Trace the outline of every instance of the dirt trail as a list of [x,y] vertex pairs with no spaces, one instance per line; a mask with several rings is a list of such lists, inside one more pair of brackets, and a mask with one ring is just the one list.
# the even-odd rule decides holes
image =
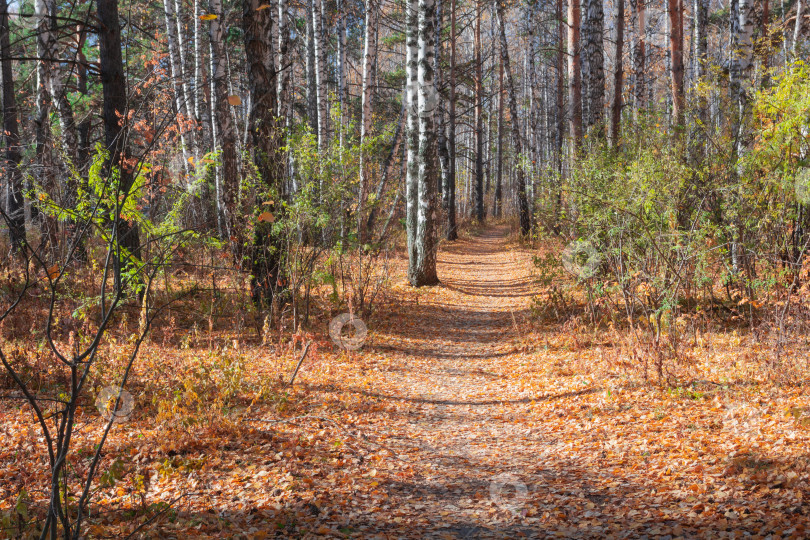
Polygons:
[[[526,520],[526,502],[531,498],[540,441],[526,445],[526,426],[513,420],[532,399],[510,384],[505,368],[520,336],[520,326],[530,307],[533,290],[528,253],[508,244],[508,229],[501,227],[485,230],[480,236],[441,246],[437,267],[442,286],[418,292],[419,298],[404,292],[399,326],[375,335],[371,347],[387,357],[387,365],[377,387],[386,389],[389,398],[404,402],[405,418],[389,423],[384,436],[413,466],[413,479],[389,492],[392,505],[403,504],[405,509],[419,511],[426,526],[413,536],[421,537],[477,538],[531,533],[532,527]],[[520,447],[510,444],[522,439]]]
[[[531,312],[534,290],[531,252],[510,241],[507,229],[495,227],[473,237],[441,245],[439,259],[440,286],[415,290],[406,284],[402,267],[394,279],[394,301],[371,321],[371,337],[361,354],[344,358],[333,388],[345,412],[339,419],[368,440],[366,460],[357,459],[358,471],[351,473],[352,491],[344,498],[334,494],[331,513],[318,519],[357,538],[714,538],[742,536],[805,538],[810,464],[806,457],[810,433],[784,417],[790,403],[806,403],[798,388],[789,402],[784,391],[746,396],[712,386],[688,392],[636,381],[610,363],[610,339],[595,333],[578,337],[567,326],[541,326]],[[346,374],[360,372],[360,385]]]

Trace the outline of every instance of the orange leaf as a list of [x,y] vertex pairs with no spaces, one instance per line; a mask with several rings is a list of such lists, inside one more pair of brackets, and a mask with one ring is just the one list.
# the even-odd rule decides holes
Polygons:
[[56,279],[59,275],[59,266],[57,265],[52,265],[48,270],[48,275],[51,280]]
[[206,14],[199,16],[200,20],[207,21],[215,20],[219,17],[215,14]]
[[227,100],[229,104],[233,106],[237,106],[241,104],[242,102],[241,98],[239,96],[235,95],[230,95],[232,96],[228,96]]
[[258,11],[270,8],[271,6],[268,4],[264,4],[256,8],[256,11]]
[[268,212],[262,212],[258,217],[258,221],[260,222],[264,222],[273,223],[274,221],[274,217],[272,213]]

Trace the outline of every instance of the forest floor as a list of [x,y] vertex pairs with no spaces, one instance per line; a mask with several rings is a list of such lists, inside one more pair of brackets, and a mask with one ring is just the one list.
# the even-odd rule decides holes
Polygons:
[[[703,381],[684,388],[665,387],[626,375],[604,363],[609,343],[587,342],[562,325],[538,326],[531,310],[537,291],[532,274],[532,251],[512,241],[507,227],[495,226],[441,247],[439,257],[440,286],[415,290],[407,286],[402,259],[395,265],[388,297],[368,323],[369,337],[361,351],[330,351],[326,338],[304,363],[293,390],[244,394],[225,420],[170,432],[146,416],[116,427],[107,452],[126,457],[128,471],[138,471],[148,479],[138,495],[148,502],[171,502],[171,508],[152,505],[142,512],[131,490],[109,491],[99,504],[133,507],[130,522],[98,512],[87,538],[113,537],[174,538],[611,538],[804,538],[810,525],[810,432],[805,414],[808,392],[801,386],[778,386],[730,376],[722,383]],[[706,365],[733,366],[746,346],[737,341],[707,353]],[[255,376],[277,377],[277,366],[263,368],[260,354],[248,371]],[[6,428],[17,421],[6,416]]]

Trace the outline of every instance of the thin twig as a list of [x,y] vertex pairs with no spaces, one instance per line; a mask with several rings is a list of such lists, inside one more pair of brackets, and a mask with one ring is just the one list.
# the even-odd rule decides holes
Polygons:
[[312,343],[312,340],[306,343],[304,348],[303,353],[287,386],[292,386],[299,370],[305,358]]

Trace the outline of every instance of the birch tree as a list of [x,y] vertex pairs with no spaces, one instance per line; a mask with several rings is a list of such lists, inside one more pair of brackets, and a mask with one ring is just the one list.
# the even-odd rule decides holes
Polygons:
[[367,140],[372,130],[374,67],[376,63],[376,40],[374,36],[377,30],[377,23],[376,16],[377,10],[372,0],[367,0],[365,6],[364,48],[361,99],[360,146],[359,171],[359,187],[357,216],[358,238],[362,244],[365,240],[365,231],[364,210],[366,201],[369,178],[366,151]]
[[436,163],[436,136],[434,126],[434,115],[438,99],[433,77],[433,61],[435,37],[435,0],[408,0],[407,29],[409,101],[408,212],[409,265],[408,276],[411,285],[417,287],[439,283],[436,271],[436,191],[438,178]]
[[[175,107],[176,114],[186,118],[188,114],[186,95],[183,70],[181,68],[181,55],[178,43],[179,38],[177,17],[175,11],[175,0],[163,0],[169,56],[170,74],[174,89]],[[184,171],[188,174],[189,156],[185,130],[182,126],[182,117],[178,130],[180,137]]]
[[216,17],[210,20],[209,35],[211,48],[212,80],[212,115],[216,121],[216,129],[219,146],[222,178],[222,191],[219,195],[224,206],[224,212],[219,209],[219,199],[217,202],[218,214],[225,214],[224,220],[227,230],[222,232],[229,238],[236,232],[236,206],[240,181],[236,150],[236,135],[229,102],[229,88],[224,37],[222,0],[209,0],[209,15]]

